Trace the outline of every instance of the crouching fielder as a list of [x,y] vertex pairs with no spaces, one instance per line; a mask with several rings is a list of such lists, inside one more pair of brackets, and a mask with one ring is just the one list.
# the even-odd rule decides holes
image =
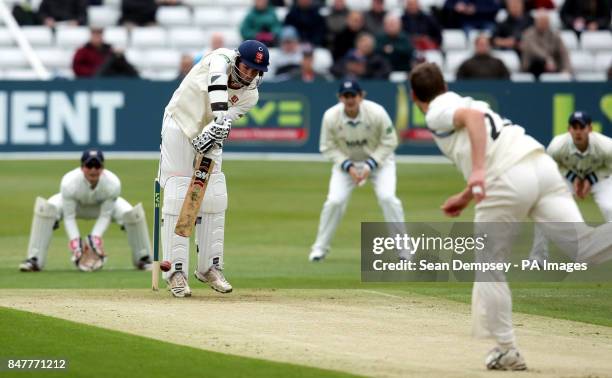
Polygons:
[[[19,265],[22,272],[41,271],[44,267],[53,230],[59,228],[59,221],[63,219],[65,228],[69,239],[69,246],[72,256],[72,260],[81,271],[91,271],[101,269],[106,257],[104,250],[102,237],[112,220],[119,224],[127,233],[129,243],[132,250],[132,262],[137,269],[147,270],[151,267],[150,253],[151,249],[145,215],[141,204],[132,207],[126,200],[120,197],[121,186],[119,178],[109,170],[104,169],[104,157],[101,150],[88,150],[82,153],[80,168],[76,168],[63,176],[60,187],[60,192],[46,200],[40,197],[36,198],[28,251],[28,259]],[[97,219],[92,232],[82,239],[77,223],[76,218],[85,219]]]
[[189,268],[189,238],[177,235],[174,231],[194,170],[194,158],[198,152],[215,161],[196,223],[195,233],[198,256],[195,277],[221,293],[231,292],[232,288],[223,275],[224,233],[224,223],[227,204],[227,194],[225,176],[221,169],[223,141],[228,137],[232,121],[246,114],[258,101],[258,87],[270,61],[267,47],[258,41],[243,41],[237,50],[219,49],[212,51],[194,66],[179,86],[166,108],[163,121],[159,181],[164,190],[163,198],[161,235],[163,258],[171,263],[171,269],[163,274],[174,297],[191,296],[191,291],[187,279]]
[[338,92],[339,102],[324,113],[320,141],[320,150],[323,155],[334,162],[327,199],[322,209],[317,237],[309,256],[310,261],[321,261],[329,252],[331,240],[342,217],[353,189],[366,183],[371,178],[381,208],[382,208],[386,222],[393,222],[390,230],[391,234],[404,234],[404,215],[401,201],[396,197],[396,167],[394,157],[394,151],[398,143],[396,132],[388,114],[382,106],[364,98],[364,94],[358,82],[349,80],[342,83]]

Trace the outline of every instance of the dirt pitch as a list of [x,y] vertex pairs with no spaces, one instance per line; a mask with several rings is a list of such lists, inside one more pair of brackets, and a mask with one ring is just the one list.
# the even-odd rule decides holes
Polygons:
[[[167,292],[154,293],[147,290],[0,290],[0,306],[24,310],[213,351],[337,370],[371,376],[460,377],[493,376],[505,373],[486,372],[482,360],[493,342],[470,338],[469,305],[422,296],[363,290],[242,290],[225,296],[200,288],[191,298],[179,300],[170,298]],[[520,377],[612,377],[612,328],[517,313],[514,318],[521,349],[525,355],[530,371],[516,374]]]

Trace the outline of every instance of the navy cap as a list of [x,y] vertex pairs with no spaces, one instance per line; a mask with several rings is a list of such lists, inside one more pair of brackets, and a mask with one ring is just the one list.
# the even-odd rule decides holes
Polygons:
[[591,121],[591,117],[586,113],[582,111],[574,111],[570,116],[568,122],[571,125],[575,123],[578,123],[584,126],[590,125]]
[[100,150],[95,149],[92,149],[84,151],[81,157],[81,164],[84,165],[92,161],[96,161],[100,163],[100,165],[103,165],[104,161],[104,156],[102,151]]
[[351,93],[356,95],[361,93],[363,91],[362,90],[358,82],[354,80],[345,80],[341,85],[338,91],[338,94],[341,95],[348,93]]

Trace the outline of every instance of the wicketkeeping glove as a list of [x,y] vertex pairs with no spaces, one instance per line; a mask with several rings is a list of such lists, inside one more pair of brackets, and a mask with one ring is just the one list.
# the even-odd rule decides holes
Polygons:
[[68,245],[70,250],[72,253],[72,262],[74,262],[78,267],[78,263],[82,255],[82,242],[80,238],[77,238],[70,240]]

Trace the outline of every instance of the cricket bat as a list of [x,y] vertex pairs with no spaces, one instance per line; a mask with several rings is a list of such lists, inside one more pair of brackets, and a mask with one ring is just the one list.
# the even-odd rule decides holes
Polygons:
[[192,233],[203,198],[206,190],[210,175],[214,166],[214,161],[206,157],[202,154],[197,154],[195,159],[194,172],[193,176],[182,206],[178,221],[174,230],[175,234],[186,237],[190,237]]

